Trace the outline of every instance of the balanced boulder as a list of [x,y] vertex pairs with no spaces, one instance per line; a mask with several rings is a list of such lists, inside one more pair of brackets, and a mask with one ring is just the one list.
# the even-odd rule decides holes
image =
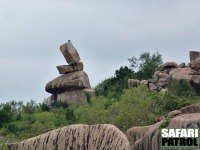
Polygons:
[[95,96],[95,93],[93,89],[91,89],[91,88],[88,76],[83,70],[84,67],[82,62],[79,62],[80,60],[79,54],[70,41],[66,43],[62,45],[61,45],[60,49],[69,65],[61,65],[56,67],[61,75],[47,83],[45,89],[47,92],[52,94],[48,99],[48,105],[50,106],[54,106],[57,101],[63,102],[69,104],[87,104],[88,96]]

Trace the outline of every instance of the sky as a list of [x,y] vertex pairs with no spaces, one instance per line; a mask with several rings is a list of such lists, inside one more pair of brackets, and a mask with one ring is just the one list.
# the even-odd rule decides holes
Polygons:
[[11,0],[0,0],[0,96],[0,103],[13,100],[26,102],[31,100],[36,100],[36,102],[41,102],[51,95],[45,91],[45,85],[51,80],[59,76],[56,66],[61,65],[67,65],[65,60],[59,49],[60,45],[70,40],[78,51],[81,59],[84,65],[84,71],[88,74],[92,88],[106,78],[113,76],[116,70],[123,66],[128,66],[130,65],[127,59],[133,56],[139,57],[142,52],[150,52],[151,54],[157,51],[162,54],[164,62],[170,61],[174,61],[179,64],[183,62],[189,63],[189,50],[200,51],[200,0],[117,0],[103,0],[99,1],[95,0],[19,0],[15,1]]

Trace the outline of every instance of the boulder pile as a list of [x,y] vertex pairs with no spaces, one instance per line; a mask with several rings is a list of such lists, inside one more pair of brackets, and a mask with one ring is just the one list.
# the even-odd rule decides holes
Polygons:
[[189,53],[190,57],[190,61],[187,65],[184,63],[179,64],[179,65],[175,62],[167,62],[162,65],[159,71],[156,71],[152,77],[152,79],[139,81],[140,80],[130,79],[128,81],[128,87],[131,88],[139,86],[137,85],[145,84],[148,86],[151,91],[163,92],[167,92],[168,90],[168,83],[173,80],[178,80],[182,79],[186,80],[194,87],[198,94],[199,92],[200,94],[200,52],[194,51],[190,51]]
[[133,127],[127,130],[127,132],[125,133],[130,143],[132,149],[151,150],[160,150],[160,134],[159,132],[161,125],[168,121],[168,125],[164,128],[200,128],[200,103],[197,104],[184,107],[179,110],[175,110],[171,112],[168,113],[168,118],[172,118],[170,120],[164,119],[157,123],[149,126]]
[[80,62],[80,58],[78,52],[74,47],[70,41],[68,41],[68,42],[60,46],[60,49],[66,60],[69,65],[65,65],[57,66],[57,68],[60,74],[63,74],[58,77],[47,83],[45,89],[47,92],[52,94],[48,99],[48,104],[49,106],[53,106],[57,101],[65,102],[68,104],[87,104],[87,95],[94,96],[95,94],[93,89],[92,91],[90,84],[88,76],[83,70],[83,66],[84,67],[82,62]]

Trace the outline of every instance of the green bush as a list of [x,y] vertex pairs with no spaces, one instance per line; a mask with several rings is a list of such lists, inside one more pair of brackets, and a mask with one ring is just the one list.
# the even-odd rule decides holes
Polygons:
[[197,96],[197,94],[194,88],[190,85],[189,81],[183,79],[177,80],[174,79],[174,80],[169,81],[168,84],[168,88],[169,92],[170,92],[177,96],[181,96],[190,97]]
[[134,126],[140,126],[147,125],[153,123],[154,115],[152,112],[152,104],[154,100],[152,99],[151,94],[146,86],[140,86],[140,87],[129,90],[124,90],[124,95],[123,93],[119,101],[113,104],[110,110],[112,112],[110,113],[115,115],[115,117],[112,116],[113,120],[113,123],[124,132],[129,128],[133,127]]

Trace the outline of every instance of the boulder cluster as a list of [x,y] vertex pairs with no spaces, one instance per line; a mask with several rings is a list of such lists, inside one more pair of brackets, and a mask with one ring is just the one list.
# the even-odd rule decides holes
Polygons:
[[152,79],[146,80],[141,80],[141,81],[134,79],[128,79],[128,87],[131,88],[136,87],[142,84],[144,84],[148,86],[151,91],[163,92],[167,92],[168,90],[168,83],[173,80],[181,80],[179,79],[187,80],[195,89],[199,94],[200,92],[200,52],[194,51],[190,51],[189,53],[190,57],[190,61],[187,65],[184,63],[179,64],[179,65],[175,62],[167,62],[162,65],[159,71],[156,71],[152,77]]
[[63,74],[58,77],[47,83],[45,89],[47,92],[52,94],[48,99],[48,104],[49,106],[53,106],[57,101],[65,102],[68,104],[87,104],[87,95],[92,96],[96,95],[95,94],[93,89],[92,91],[90,84],[88,76],[83,70],[83,64],[84,63],[80,62],[80,58],[78,52],[74,47],[70,41],[68,41],[68,42],[60,46],[60,49],[66,60],[69,65],[65,65],[57,66],[57,68],[60,74]]
[[[160,150],[160,131],[159,131],[162,124],[166,124],[165,123],[167,120],[168,124],[165,128],[200,128],[200,103],[197,104],[184,107],[179,110],[175,110],[171,112],[169,112],[167,118],[160,121],[155,124],[149,126],[133,127],[127,130],[127,132],[125,133],[129,141],[132,148],[132,149],[151,150]],[[171,118],[170,120],[168,119]]]

